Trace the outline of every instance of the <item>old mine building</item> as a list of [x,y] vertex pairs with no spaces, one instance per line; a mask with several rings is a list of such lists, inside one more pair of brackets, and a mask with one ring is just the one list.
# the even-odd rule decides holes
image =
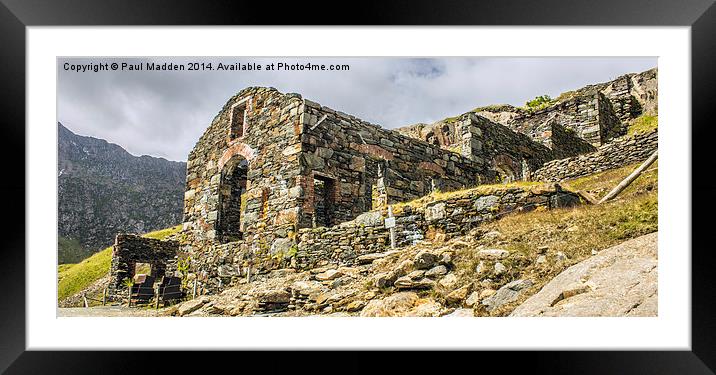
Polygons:
[[555,158],[551,149],[503,126],[473,114],[465,114],[455,121],[461,132],[453,150],[368,123],[357,118],[319,105],[294,94],[283,94],[272,88],[247,88],[229,100],[188,157],[184,228],[189,246],[195,249],[237,241],[269,249],[276,241],[301,228],[328,227],[356,218],[360,214],[385,205],[415,199],[436,190],[449,191],[497,181],[523,179],[546,162]]
[[[640,101],[622,100],[617,112],[602,86],[578,93],[549,111],[526,113],[516,110],[469,113],[439,123],[388,130],[303,98],[297,94],[284,94],[272,88],[249,87],[229,99],[188,155],[183,228],[174,260],[168,259],[165,243],[156,253],[151,250],[155,245],[136,246],[136,238],[118,235],[111,273],[115,294],[121,293],[121,279],[133,276],[135,261],[164,264],[156,269],[175,269],[176,258],[192,259],[192,275],[204,281],[209,292],[214,292],[258,262],[285,266],[289,256],[293,263],[312,263],[307,257],[318,257],[314,244],[325,244],[327,240],[342,245],[326,257],[345,260],[376,249],[384,240],[384,233],[375,228],[383,224],[380,210],[391,204],[413,200],[437,190],[450,191],[483,184],[527,179],[548,161],[590,152],[611,138],[624,133],[621,117],[630,116]],[[344,228],[331,232],[313,231],[309,228]],[[366,243],[350,242],[345,236],[362,237]],[[358,224],[348,229],[343,224],[359,217]],[[377,211],[378,216],[366,221],[364,213]],[[422,233],[419,224],[411,224],[415,233]],[[635,79],[628,77],[627,87]]]

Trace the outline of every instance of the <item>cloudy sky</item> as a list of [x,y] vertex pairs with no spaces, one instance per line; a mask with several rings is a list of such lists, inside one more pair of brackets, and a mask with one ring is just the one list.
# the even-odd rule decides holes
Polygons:
[[[608,81],[626,73],[644,71],[657,65],[656,57],[541,58],[382,58],[201,58],[83,59],[58,59],[58,121],[77,134],[101,138],[120,145],[134,155],[150,155],[183,162],[199,137],[228,99],[243,88],[249,86],[270,86],[285,92],[301,93],[304,97],[387,128],[393,128],[419,122],[429,123],[465,112],[479,106],[505,103],[520,106],[536,96],[546,94],[555,97],[563,92],[594,83]],[[170,62],[180,64],[192,62],[212,63],[213,71],[178,71],[170,72],[122,71],[78,72],[64,69],[66,64],[106,63]],[[349,64],[349,71],[215,71],[219,62],[226,64],[241,63],[283,63]]]

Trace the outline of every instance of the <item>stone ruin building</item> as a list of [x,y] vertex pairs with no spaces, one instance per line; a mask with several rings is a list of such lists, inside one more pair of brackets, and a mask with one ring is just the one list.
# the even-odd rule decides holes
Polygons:
[[[111,273],[114,296],[120,296],[122,278],[132,276],[136,259],[175,263],[177,258],[192,259],[192,276],[210,285],[207,290],[214,293],[260,260],[286,266],[289,257],[304,251],[301,242],[308,228],[337,227],[368,212],[384,210],[388,205],[412,200],[437,191],[449,191],[499,182],[531,179],[531,174],[550,161],[590,152],[611,139],[625,133],[624,121],[642,113],[647,106],[655,106],[656,70],[628,76],[609,83],[580,89],[556,105],[541,111],[531,112],[506,106],[481,109],[430,125],[421,124],[394,130],[389,130],[292,94],[284,94],[272,88],[249,87],[230,98],[198,141],[188,156],[183,228],[178,242],[171,242],[177,252],[173,260],[167,258],[166,244],[149,241],[141,247],[118,235]],[[160,256],[134,256],[132,250],[151,253],[155,250]],[[160,265],[157,272],[168,268]]]

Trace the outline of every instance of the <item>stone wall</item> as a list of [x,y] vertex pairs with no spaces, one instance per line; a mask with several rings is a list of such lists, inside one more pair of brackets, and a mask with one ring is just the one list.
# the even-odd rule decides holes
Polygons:
[[546,146],[534,141],[525,135],[511,130],[504,126],[493,122],[483,117],[472,114],[461,115],[464,142],[463,154],[468,155],[474,159],[487,162],[499,175],[497,182],[507,182],[527,179],[532,171],[536,170],[546,162],[555,158],[552,151]]
[[548,107],[534,112],[508,105],[489,106],[475,109],[474,113],[509,127],[547,145],[550,140],[550,123],[555,122],[568,129],[574,130],[577,136],[596,146],[603,144],[614,138],[625,134],[627,122],[643,114],[656,115],[658,107],[658,85],[657,68],[638,73],[626,74],[608,82],[588,86],[561,94],[556,103]]
[[[530,188],[521,187],[493,189],[476,188],[422,205],[397,205],[396,210],[396,242],[398,247],[409,245],[439,233],[445,233],[448,237],[466,233],[483,222],[493,220],[510,213],[529,211],[541,207],[548,209],[578,204],[582,201],[576,194],[563,190],[557,185],[544,185]],[[360,257],[369,254],[384,251],[390,248],[390,230],[385,227],[385,212],[375,211],[361,215],[353,221],[328,228],[302,229],[299,232],[297,249],[294,263],[295,268],[304,269],[330,264],[352,265],[361,261]]]
[[[327,200],[331,215],[328,226],[351,220],[376,206],[376,199],[383,203],[397,203],[421,197],[437,189],[447,191],[467,188],[489,181],[493,181],[495,174],[484,160],[474,160],[427,142],[405,136],[395,131],[387,130],[354,117],[305,100],[304,119],[308,119],[303,129],[300,160],[301,188],[300,196],[303,203],[300,212],[299,227],[313,227],[318,215],[316,210],[318,199]],[[314,180],[318,178],[328,181],[330,187],[327,196],[322,197],[314,189]]]
[[586,141],[578,137],[574,131],[563,126],[555,122],[551,123],[551,134],[549,144],[548,146],[552,149],[552,156],[557,159],[565,158],[591,152],[596,151],[596,147],[595,147]]
[[[387,208],[366,212],[352,220],[329,227],[303,228],[285,238],[276,240],[270,248],[264,251],[251,246],[243,241],[217,245],[208,250],[195,270],[202,293],[216,294],[228,286],[243,282],[251,275],[265,274],[276,269],[290,268],[302,270],[329,264],[352,265],[361,261],[360,256],[382,252],[390,249],[390,230],[385,227]],[[541,207],[547,209],[569,206],[581,203],[580,198],[574,193],[562,190],[558,184],[508,188],[480,187],[460,192],[448,193],[446,197],[427,203],[418,202],[394,205],[396,225],[396,247],[407,246],[440,233],[452,236],[465,233],[483,222],[496,219],[509,213],[529,211]]]
[[624,166],[646,160],[658,147],[658,130],[647,133],[637,134],[632,137],[625,136],[615,139],[611,142],[600,147],[594,152],[575,157],[551,161],[533,173],[532,177],[533,181],[561,181]]
[[127,278],[132,279],[135,273],[136,263],[146,263],[151,265],[151,276],[159,278],[166,276],[173,276],[177,266],[177,256],[180,244],[176,241],[168,241],[146,238],[133,234],[117,234],[113,247],[110,271],[110,279],[108,289],[109,300],[122,300],[127,294],[127,289],[123,282]]
[[528,135],[534,139],[544,143],[549,141],[551,134],[551,124],[556,123],[575,132],[577,136],[593,145],[598,146],[605,142],[605,133],[614,132],[610,128],[617,125],[608,114],[609,106],[605,96],[595,91],[578,94],[549,107],[532,112],[526,111],[511,119],[506,126],[518,132]]

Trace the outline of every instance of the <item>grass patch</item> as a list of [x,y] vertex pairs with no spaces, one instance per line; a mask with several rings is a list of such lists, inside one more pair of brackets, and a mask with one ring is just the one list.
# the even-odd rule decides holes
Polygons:
[[636,134],[648,133],[658,128],[658,116],[642,115],[632,121],[627,130],[627,135],[632,136]]
[[105,276],[109,272],[112,253],[112,247],[108,247],[78,263],[64,269],[58,268],[58,300],[64,299],[74,294],[79,292],[94,282]]
[[[109,272],[112,254],[112,247],[110,246],[92,255],[76,264],[63,264],[58,266],[58,302],[83,290],[98,280],[105,276]],[[164,229],[148,233],[142,236],[147,238],[164,239],[173,234],[178,233],[181,229],[181,225]]]
[[[598,199],[605,195],[621,181],[638,167],[642,163],[636,163],[616,169],[606,171],[592,175],[582,177],[566,181],[561,185],[569,190],[578,191],[587,191],[593,196]],[[618,197],[623,197],[656,189],[658,182],[658,161],[656,161],[623,191]]]
[[183,225],[178,225],[176,226],[159,230],[147,233],[143,235],[142,236],[142,237],[162,240],[167,238],[169,236],[177,233],[181,230],[182,226]]

